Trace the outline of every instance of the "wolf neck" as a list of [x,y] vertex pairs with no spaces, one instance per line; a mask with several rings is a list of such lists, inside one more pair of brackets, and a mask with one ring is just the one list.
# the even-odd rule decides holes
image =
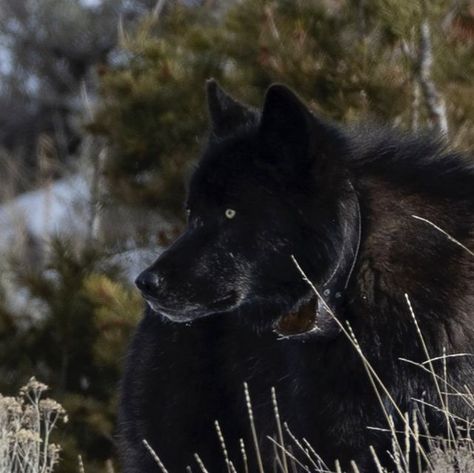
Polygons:
[[339,315],[343,316],[343,311],[347,296],[347,289],[351,280],[359,256],[362,231],[361,211],[358,197],[350,181],[346,184],[350,190],[348,198],[340,203],[338,219],[342,226],[340,246],[336,249],[337,255],[334,265],[330,265],[330,270],[320,288],[316,305],[316,331],[328,337],[337,335],[341,330],[339,324],[343,321],[334,319]]
[[[319,283],[314,283],[313,290],[308,298],[299,302],[289,313],[280,318],[275,327],[276,332],[284,337],[332,340],[340,334],[343,316],[339,319],[344,308],[347,288],[352,277],[359,253],[361,238],[361,220],[360,207],[357,195],[351,183],[348,181],[345,186],[348,192],[346,197],[339,203],[337,219],[341,228],[332,249],[333,255],[330,260],[327,271]],[[299,266],[298,262],[294,262]]]

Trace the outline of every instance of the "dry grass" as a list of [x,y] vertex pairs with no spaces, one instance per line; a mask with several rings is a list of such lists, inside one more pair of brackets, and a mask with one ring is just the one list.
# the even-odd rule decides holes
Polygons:
[[[371,446],[366,446],[371,454],[378,473],[474,473],[474,446],[471,436],[473,420],[459,418],[449,410],[449,397],[454,396],[461,397],[472,411],[474,419],[474,394],[466,387],[464,392],[459,391],[449,384],[446,369],[446,359],[457,356],[471,356],[465,353],[432,358],[428,358],[424,363],[415,363],[403,359],[399,361],[410,363],[431,374],[439,396],[439,405],[429,404],[420,399],[414,399],[421,408],[412,414],[402,413],[397,405],[395,410],[400,417],[398,424],[402,426],[402,430],[397,430],[395,420],[388,415],[382,402],[382,397],[385,393],[395,403],[371,366],[366,366],[367,374],[378,396],[386,419],[387,427],[382,429],[367,428],[386,432],[391,437],[391,449],[389,454],[393,461],[394,468],[387,470],[381,463],[378,452]],[[275,390],[271,389],[277,435],[266,439],[275,446],[274,466],[270,473],[343,473],[337,462],[333,470],[321,458],[305,438],[299,439],[293,434],[286,422],[281,422]],[[252,447],[256,453],[258,473],[266,473],[263,465],[248,385],[244,382],[244,389],[247,406],[249,423],[253,441]],[[429,408],[443,413],[447,421],[446,435],[442,438],[430,435],[429,428],[425,420]],[[216,420],[216,429],[228,473],[237,473],[228,453],[224,437]],[[248,473],[247,450],[242,439],[240,440],[243,469],[241,473]],[[144,440],[145,444],[154,457],[162,473],[168,473],[165,467],[148,443]],[[197,453],[195,453],[196,464],[201,473],[213,473],[208,470]],[[347,336],[351,337],[355,350],[361,350],[349,326]],[[440,361],[443,365],[443,375],[437,374],[433,364]],[[352,461],[351,468],[347,473],[361,473],[356,463]],[[413,454],[416,458],[415,467],[409,459]],[[423,344],[426,348],[421,331],[418,331]],[[368,363],[365,357],[360,353],[363,363]],[[416,318],[412,312],[417,327]],[[407,301],[411,310],[408,296]]]
[[[471,356],[467,354],[446,355],[431,357],[428,351],[408,296],[406,300],[421,343],[425,347],[426,361],[418,363],[403,359],[399,360],[429,373],[438,393],[439,402],[436,406],[419,399],[415,400],[420,407],[419,411],[410,414],[404,413],[394,404],[399,420],[388,415],[382,402],[384,396],[394,403],[388,391],[364,356],[350,326],[342,326],[345,334],[350,340],[365,366],[369,381],[373,386],[379,398],[386,420],[386,428],[380,429],[391,437],[391,455],[394,466],[390,472],[380,463],[378,452],[368,445],[378,473],[470,473],[474,472],[474,446],[470,437],[473,420],[459,418],[449,410],[449,400],[454,396],[461,398],[472,410],[474,419],[474,394],[466,387],[462,392],[451,386],[448,380],[446,364],[450,357]],[[51,434],[59,420],[68,421],[64,409],[56,401],[43,397],[47,387],[33,378],[20,391],[18,397],[5,397],[0,395],[0,473],[52,473],[59,459],[60,447],[51,442]],[[281,419],[275,388],[270,391],[275,419],[275,436],[265,439],[274,446],[274,466],[271,473],[343,473],[338,463],[334,467],[326,465],[305,437],[300,439],[294,435],[286,422]],[[248,473],[253,470],[262,473],[270,473],[264,468],[249,388],[245,382],[244,389],[250,430],[252,434],[252,445],[248,446],[240,439],[241,459],[230,459],[225,439],[219,424],[215,422],[216,433],[220,444],[227,473]],[[425,420],[428,409],[433,409],[445,415],[447,428],[444,438],[431,436]],[[145,438],[143,443],[156,462],[159,472],[170,473]],[[248,448],[254,449],[257,460],[257,468],[250,470],[248,464]],[[208,470],[199,455],[195,453],[195,467],[202,473],[215,473]],[[353,462],[348,473],[359,473],[359,467]],[[409,459],[413,454],[417,460],[414,468]],[[235,466],[237,461],[244,467],[238,472]],[[187,471],[193,471],[190,466]]]
[[[439,406],[430,405],[422,400],[416,400],[420,406],[420,410],[411,414],[405,413],[398,425],[402,426],[401,430],[396,430],[394,418],[386,416],[387,427],[383,429],[374,429],[387,433],[391,439],[391,448],[389,454],[393,461],[393,468],[389,470],[382,465],[377,451],[368,444],[367,449],[371,454],[378,473],[474,473],[474,445],[470,437],[473,420],[459,418],[449,411],[449,404],[448,400],[450,396],[460,396],[471,407],[474,415],[474,395],[466,388],[465,392],[451,390],[447,378],[436,374],[433,367],[434,361],[442,361],[445,375],[446,360],[449,356],[428,359],[425,363],[416,364],[420,369],[427,370],[433,369],[432,373],[440,390],[441,401]],[[253,439],[253,448],[257,458],[257,467],[254,471],[261,473],[344,473],[338,463],[332,468],[325,464],[306,438],[299,439],[293,434],[287,423],[281,422],[275,390],[271,390],[274,411],[276,435],[272,437],[268,436],[266,440],[274,445],[274,467],[269,471],[264,468],[254,419],[250,393],[246,382],[244,388],[247,405],[249,424]],[[216,431],[221,447],[223,457],[228,473],[249,473],[247,448],[240,439],[242,470],[238,472],[229,456],[225,440],[219,425],[216,420]],[[428,409],[433,409],[443,412],[448,421],[445,438],[431,436],[427,424],[424,420]],[[167,469],[151,446],[144,439],[144,444],[152,455],[162,473],[168,473]],[[196,466],[201,473],[215,473],[207,469],[198,453],[195,454]],[[346,473],[362,473],[355,462],[351,462],[351,469]],[[412,455],[416,459],[413,467]],[[377,387],[380,397],[382,392]],[[192,471],[190,465],[187,471]]]
[[60,449],[59,445],[51,442],[51,435],[59,420],[67,423],[67,416],[61,405],[51,398],[43,398],[44,394],[48,387],[32,377],[29,382],[21,388],[19,395],[15,397],[7,397],[0,395],[0,473],[52,473],[55,466],[58,462]]

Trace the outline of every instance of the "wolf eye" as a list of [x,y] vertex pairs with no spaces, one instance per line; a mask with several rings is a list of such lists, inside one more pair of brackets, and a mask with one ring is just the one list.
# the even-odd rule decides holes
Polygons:
[[231,219],[233,219],[235,217],[236,213],[236,211],[232,209],[227,209],[226,208],[225,213],[226,218]]

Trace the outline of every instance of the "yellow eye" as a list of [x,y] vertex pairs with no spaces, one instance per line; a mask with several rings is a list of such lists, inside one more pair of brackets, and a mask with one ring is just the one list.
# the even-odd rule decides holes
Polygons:
[[235,217],[236,213],[236,211],[232,209],[227,209],[226,208],[225,213],[226,218],[231,219],[233,219]]

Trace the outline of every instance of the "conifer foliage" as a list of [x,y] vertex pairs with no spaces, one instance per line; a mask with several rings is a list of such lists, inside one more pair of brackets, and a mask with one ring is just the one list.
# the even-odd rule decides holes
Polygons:
[[[420,2],[386,0],[270,1],[245,0],[217,10],[213,2],[204,2],[203,6],[191,9],[171,2],[163,15],[147,17],[132,34],[122,34],[123,61],[120,65],[104,70],[101,83],[102,103],[90,130],[108,136],[113,149],[106,167],[110,185],[119,200],[156,205],[162,210],[180,212],[187,172],[202,143],[199,139],[206,128],[204,81],[211,76],[252,105],[256,105],[271,82],[283,82],[292,87],[317,111],[331,118],[348,122],[363,118],[393,123],[408,128],[437,127],[424,88],[428,80],[447,108],[447,119],[455,131],[452,137],[459,145],[473,145],[465,118],[474,116],[473,102],[464,99],[474,93],[471,75],[474,36],[463,30],[465,36],[460,36],[459,19],[469,12],[467,5],[443,0]],[[428,27],[429,51],[423,51],[422,24]],[[426,55],[425,82],[421,72],[422,53]]]
[[28,303],[25,313],[14,315],[0,308],[0,353],[2,357],[0,368],[0,392],[7,393],[22,380],[33,374],[50,385],[54,394],[70,415],[70,420],[58,440],[63,447],[57,471],[77,472],[77,455],[82,454],[89,472],[103,471],[105,461],[114,455],[113,431],[116,406],[116,394],[120,373],[121,359],[130,331],[137,322],[142,306],[139,296],[127,285],[118,268],[108,262],[107,255],[92,246],[78,251],[67,241],[56,239],[51,242],[51,252],[44,267],[20,267],[13,261],[10,266],[14,272],[17,286],[23,291]]

